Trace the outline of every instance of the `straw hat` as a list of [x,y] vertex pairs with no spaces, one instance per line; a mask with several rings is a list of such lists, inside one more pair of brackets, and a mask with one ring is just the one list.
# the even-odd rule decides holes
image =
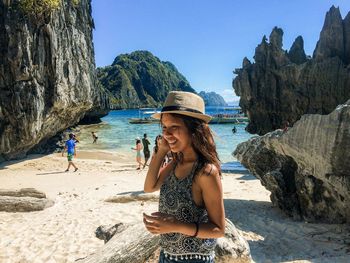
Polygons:
[[160,113],[156,113],[152,115],[153,118],[160,119],[161,114],[167,113],[171,113],[184,115],[199,119],[204,121],[207,123],[211,120],[211,116],[205,114],[205,105],[203,99],[199,96],[195,94],[190,92],[176,91],[171,91],[168,95],[162,109]]

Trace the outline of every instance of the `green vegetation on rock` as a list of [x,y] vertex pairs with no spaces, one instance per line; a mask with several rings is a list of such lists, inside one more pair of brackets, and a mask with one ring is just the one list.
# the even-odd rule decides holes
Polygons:
[[112,65],[97,69],[97,76],[102,85],[114,95],[111,101],[111,108],[128,108],[151,107],[160,107],[163,103],[169,91],[174,90],[181,90],[196,93],[192,88],[184,76],[180,74],[174,65],[169,62],[163,62],[148,51],[136,51],[129,54],[124,54],[116,57]]
[[[43,14],[48,14],[57,9],[60,7],[62,1],[60,0],[21,0],[19,4],[20,7],[22,11],[26,14],[33,15],[37,16]],[[69,0],[71,1],[73,5],[77,5],[79,4],[80,0]]]

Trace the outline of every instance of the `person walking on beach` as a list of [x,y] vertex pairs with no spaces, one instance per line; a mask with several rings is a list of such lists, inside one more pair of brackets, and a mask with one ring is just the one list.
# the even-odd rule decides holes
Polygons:
[[143,150],[145,161],[143,167],[144,169],[150,157],[150,152],[149,148],[150,142],[147,137],[147,134],[145,133],[143,138],[142,141],[143,146]]
[[141,141],[139,137],[138,137],[134,140],[136,140],[136,147],[134,148],[132,147],[131,149],[136,151],[136,162],[138,163],[138,167],[137,170],[140,170],[141,168],[142,163],[141,160],[141,151],[143,147],[142,146]]
[[96,132],[92,131],[91,134],[92,134],[93,142],[93,143],[97,143],[97,141],[98,137]]
[[69,140],[66,141],[64,149],[62,153],[62,155],[63,157],[66,150],[67,152],[68,166],[65,172],[68,172],[70,168],[70,166],[72,166],[74,167],[74,171],[75,173],[78,169],[74,163],[73,162],[73,156],[76,156],[76,142],[74,138],[74,134],[70,133],[72,134],[69,134]]
[[[159,211],[151,214],[143,214],[143,221],[147,230],[153,234],[160,234],[160,245],[161,249],[159,263],[192,262],[214,262],[214,250],[217,238],[224,236],[225,218],[220,163],[212,133],[208,125],[211,117],[205,114],[205,108],[203,99],[194,93],[175,91],[168,94],[161,113],[156,113],[152,117],[160,119],[163,133],[163,137],[159,145],[157,152],[151,161],[144,185],[144,192],[152,192],[160,190],[159,203]],[[164,168],[160,169],[165,155],[171,150],[174,156],[173,160]]]

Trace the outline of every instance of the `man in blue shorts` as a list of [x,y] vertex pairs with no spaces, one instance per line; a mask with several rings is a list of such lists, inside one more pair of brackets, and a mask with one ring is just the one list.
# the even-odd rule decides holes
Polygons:
[[74,134],[70,133],[72,134],[69,134],[69,140],[66,141],[64,151],[63,149],[62,156],[64,156],[64,152],[67,151],[68,167],[65,171],[68,172],[71,165],[75,168],[74,172],[76,172],[78,169],[73,162],[73,156],[76,156],[76,152],[75,147],[76,143],[74,138]]

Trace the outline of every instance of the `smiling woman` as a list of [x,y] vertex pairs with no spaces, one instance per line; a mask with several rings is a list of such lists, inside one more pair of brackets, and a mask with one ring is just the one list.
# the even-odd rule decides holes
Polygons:
[[[217,238],[224,235],[225,221],[220,165],[213,137],[208,124],[210,116],[204,114],[204,102],[202,98],[192,93],[175,91],[169,93],[161,113],[152,115],[156,118],[160,118],[163,131],[163,137],[158,146],[158,151],[154,154],[145,180],[144,191],[149,192],[160,190],[159,211],[150,215],[144,214],[144,224],[149,232],[161,235],[160,243],[161,249],[159,263],[178,262],[214,262],[214,249]],[[165,167],[161,168],[165,156],[170,150],[175,158]]]

